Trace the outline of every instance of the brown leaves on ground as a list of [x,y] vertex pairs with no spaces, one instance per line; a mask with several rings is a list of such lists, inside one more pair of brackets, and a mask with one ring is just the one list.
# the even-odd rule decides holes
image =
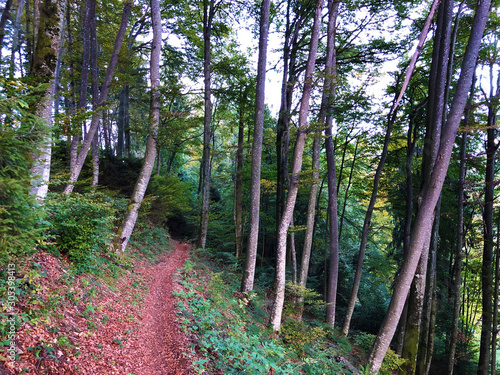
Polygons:
[[[176,307],[172,292],[178,285],[171,280],[176,270],[182,267],[189,255],[190,245],[174,242],[175,249],[154,265],[134,260],[134,268],[115,279],[109,278],[96,280],[88,276],[81,276],[67,284],[62,281],[68,267],[67,262],[46,253],[35,254],[33,261],[40,270],[34,274],[32,297],[23,299],[17,303],[15,312],[19,316],[24,313],[28,317],[16,333],[16,349],[19,355],[13,366],[8,362],[0,362],[0,373],[29,374],[83,374],[102,375],[121,374],[125,375],[190,374],[191,360],[182,353],[188,353],[188,341],[176,320]],[[20,272],[29,280],[30,275],[27,269]],[[1,348],[0,355],[7,357],[6,348]]]

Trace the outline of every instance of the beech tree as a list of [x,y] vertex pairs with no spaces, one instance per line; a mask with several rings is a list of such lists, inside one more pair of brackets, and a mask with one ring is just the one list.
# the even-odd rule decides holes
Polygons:
[[[101,107],[107,99],[115,68],[118,61],[118,54],[125,35],[132,5],[132,0],[126,0],[124,5],[121,23],[118,31],[110,61],[106,71],[106,75],[99,94],[99,98],[96,104],[97,108],[101,108]],[[70,177],[67,185],[64,190],[64,194],[69,194],[74,190],[74,185],[77,181],[88,153],[102,117],[102,109],[100,109],[92,118],[90,126],[88,131],[84,138],[81,148],[73,168],[70,171]]]
[[162,37],[161,16],[159,0],[151,0],[151,7],[153,38],[151,46],[150,72],[151,90],[151,100],[148,127],[148,135],[145,155],[142,167],[131,198],[128,205],[123,222],[118,230],[114,239],[110,246],[110,250],[124,252],[134,228],[141,205],[149,182],[156,158],[157,137],[160,118],[160,58],[162,43]]
[[[55,89],[55,77],[54,77],[60,45],[60,40],[64,15],[65,1],[59,1],[45,0],[38,3],[38,10],[43,16],[38,27],[37,40],[33,58],[33,63],[30,71],[30,75],[37,84],[45,84],[46,88],[40,93],[41,99],[35,103],[31,110],[46,126],[51,127],[52,123],[52,113],[53,97]],[[52,138],[50,132],[46,137],[44,146],[38,150],[39,152],[33,155],[33,164],[31,170],[34,177],[32,183],[31,193],[35,195],[42,201],[46,196],[48,191],[48,183],[50,175],[50,171],[52,147],[51,148]]]
[[373,373],[378,372],[386,352],[393,337],[413,278],[424,247],[428,246],[432,229],[435,208],[438,201],[447,171],[459,123],[464,110],[476,63],[483,33],[489,16],[490,0],[478,2],[466,50],[461,67],[461,71],[455,94],[442,133],[440,145],[428,187],[422,196],[422,204],[416,217],[409,250],[395,283],[393,294],[386,316],[373,345],[368,361],[369,370]]
[[261,7],[260,22],[259,57],[258,61],[257,74],[254,127],[252,151],[252,166],[251,177],[250,200],[250,225],[247,250],[241,290],[246,293],[252,290],[254,286],[254,279],[259,229],[260,199],[261,165],[263,133],[265,102],[265,85],[267,54],[267,47],[269,24],[270,0],[263,0]]
[[306,135],[308,128],[307,118],[309,110],[309,101],[312,89],[312,76],[314,69],[318,43],[320,22],[323,5],[323,0],[317,0],[313,28],[310,47],[305,74],[304,84],[299,113],[299,124],[298,133],[295,145],[292,172],[290,183],[289,191],[284,210],[279,226],[277,243],[276,278],[275,295],[270,320],[270,324],[275,332],[279,331],[281,325],[281,321],[285,292],[285,277],[287,238],[287,234],[292,218],[298,191],[299,183],[299,176],[302,166],[302,156],[304,148]]

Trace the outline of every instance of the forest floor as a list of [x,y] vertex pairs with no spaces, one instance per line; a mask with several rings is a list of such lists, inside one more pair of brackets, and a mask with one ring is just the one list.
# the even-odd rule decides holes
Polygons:
[[176,269],[181,269],[189,257],[190,245],[172,240],[172,251],[159,256],[154,264],[149,261],[132,259],[131,270],[122,272],[117,278],[94,278],[85,274],[68,281],[68,263],[62,258],[45,253],[35,254],[31,262],[38,266],[38,273],[31,279],[35,288],[34,298],[20,299],[16,308],[22,320],[16,334],[16,350],[19,356],[14,363],[6,361],[7,353],[0,346],[0,374],[76,374],[109,375],[114,374],[127,375],[190,374],[191,360],[182,353],[189,353],[189,341],[182,331],[178,322],[173,291],[182,287],[174,281]]

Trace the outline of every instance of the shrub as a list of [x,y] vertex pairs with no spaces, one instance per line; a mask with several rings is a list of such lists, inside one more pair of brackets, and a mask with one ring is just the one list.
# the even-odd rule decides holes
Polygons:
[[107,244],[112,235],[113,223],[116,211],[110,198],[103,193],[90,193],[86,194],[72,194],[72,196],[49,194],[46,200],[46,207],[51,224],[50,231],[50,236],[55,238],[58,250],[69,257],[82,272],[93,267],[92,262],[95,257]]
[[17,95],[25,88],[13,81],[8,82],[0,77],[0,113],[5,114],[0,119],[0,265],[16,256],[21,256],[25,253],[32,251],[36,243],[41,237],[40,223],[42,222],[42,212],[37,206],[35,197],[30,194],[31,180],[30,166],[32,154],[42,142],[44,126],[36,122],[34,117],[27,112],[26,96]]

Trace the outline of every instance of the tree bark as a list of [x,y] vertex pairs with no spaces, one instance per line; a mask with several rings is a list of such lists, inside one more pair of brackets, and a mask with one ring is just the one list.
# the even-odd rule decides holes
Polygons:
[[493,254],[494,246],[493,223],[494,179],[495,181],[495,156],[498,145],[495,145],[496,133],[495,125],[496,121],[496,115],[494,107],[489,104],[488,109],[487,129],[486,152],[485,195],[484,199],[483,220],[484,235],[483,244],[483,259],[481,276],[482,294],[482,315],[481,328],[480,351],[477,375],[487,375],[489,371],[491,352],[491,346],[493,311]]
[[499,311],[499,302],[500,280],[500,216],[499,214],[497,225],[496,257],[495,266],[495,281],[493,303],[493,321],[492,344],[492,364],[491,375],[496,375],[496,371],[497,357],[496,353],[497,349],[497,338],[499,331],[498,325],[499,325],[498,319]]
[[393,337],[408,292],[424,247],[429,243],[435,209],[446,176],[457,131],[467,98],[473,75],[486,23],[489,16],[490,0],[478,2],[478,4],[463,61],[460,76],[450,110],[442,134],[440,147],[432,173],[430,183],[423,197],[422,204],[416,218],[408,255],[405,259],[401,270],[395,282],[393,295],[383,323],[373,345],[368,361],[370,372],[374,373],[379,370],[386,352]]
[[[421,196],[426,190],[430,180],[440,142],[442,125],[444,121],[448,63],[450,47],[452,18],[453,12],[453,1],[443,0],[439,6],[436,32],[434,39],[429,88],[429,113],[424,142],[422,166],[422,179]],[[438,233],[439,209],[438,203],[432,227],[432,234],[430,239],[429,246],[424,247],[417,267],[416,274],[412,283],[408,300],[408,316],[406,324],[402,358],[406,359],[402,373],[406,375],[412,375],[425,368],[424,366],[417,367],[418,363],[417,359],[422,322],[425,317],[424,308],[426,301],[426,286],[428,262],[430,249],[436,250]],[[421,355],[421,360],[425,361],[425,355]],[[425,330],[422,337],[427,336]],[[429,311],[431,301],[428,301]]]
[[337,75],[335,39],[336,35],[336,25],[340,1],[328,0],[328,7],[327,49],[326,53],[325,76],[322,98],[322,106],[320,109],[320,120],[325,119],[325,148],[327,160],[328,198],[327,216],[329,219],[329,248],[330,260],[328,270],[328,282],[326,286],[326,322],[333,327],[335,323],[336,300],[338,276],[339,248],[337,201],[337,189],[336,178],[335,153],[332,136],[333,124],[332,109],[336,91]]
[[[356,137],[356,142],[352,161],[350,171],[347,185],[345,189],[344,196],[344,200],[342,208],[342,212],[340,216],[339,225],[339,231],[338,236],[340,241],[342,237],[343,224],[345,216],[345,212],[347,207],[348,196],[351,185],[355,167],[356,163],[357,155],[358,148],[361,137],[357,136],[359,137]],[[339,191],[339,187],[337,187],[337,192]]]
[[[105,78],[102,86],[97,104],[97,108],[100,108],[107,99],[108,94],[111,82],[118,59],[118,53],[125,35],[132,4],[132,0],[126,0],[124,7],[122,18],[119,30],[116,37],[114,46],[109,65],[107,69]],[[85,137],[80,151],[73,169],[71,169],[69,182],[64,191],[65,194],[69,195],[72,191],[82,169],[93,139],[99,125],[102,115],[102,110],[99,110],[92,118],[90,127]]]
[[360,248],[353,286],[349,300],[342,329],[344,335],[348,334],[361,279],[363,265],[368,239],[368,235],[371,223],[371,220],[378,193],[378,187],[383,167],[387,156],[390,137],[393,125],[396,119],[396,110],[400,100],[403,96],[412,74],[415,67],[416,61],[427,36],[436,7],[439,0],[435,0],[432,6],[423,29],[420,35],[418,44],[411,61],[407,69],[404,83],[398,95],[395,99],[388,118],[383,150],[377,168],[374,179],[374,184],[370,200],[365,217],[362,231]]
[[[60,44],[61,33],[64,15],[65,2],[56,0],[45,0],[39,3],[39,11],[43,16],[38,28],[37,43],[33,58],[33,64],[30,73],[31,77],[39,83],[48,83],[47,89],[42,93],[40,93],[41,99],[29,109],[50,129],[52,125],[52,113],[53,99],[55,87],[55,80],[54,76]],[[33,177],[31,185],[31,194],[36,195],[39,200],[44,200],[48,191],[48,183],[50,175],[50,167],[52,147],[51,148],[52,136],[49,129],[48,133],[45,137],[44,143],[33,156],[33,163],[31,169]]]
[[239,113],[238,136],[236,156],[235,188],[234,212],[235,232],[235,255],[238,259],[242,254],[242,210],[243,191],[242,189],[243,185],[242,181],[243,167],[243,154],[244,132],[244,120],[246,93],[242,95],[240,103]]
[[2,15],[0,18],[0,59],[1,57],[1,52],[3,44],[3,40],[5,35],[5,27],[10,15],[10,11],[12,4],[12,0],[7,0],[4,6],[3,13],[2,11]]
[[198,243],[198,247],[204,249],[206,244],[206,240],[208,232],[208,221],[210,197],[210,191],[211,167],[210,169],[212,134],[211,127],[212,113],[211,90],[211,36],[213,21],[216,10],[214,0],[203,0],[203,29],[204,51],[204,122],[203,145],[203,153],[201,169],[201,177],[200,184],[202,197],[200,219],[200,223]]
[[279,331],[281,324],[281,320],[285,294],[286,260],[287,234],[292,218],[299,185],[299,175],[302,165],[302,158],[307,128],[307,117],[309,110],[309,101],[312,90],[312,76],[315,64],[318,41],[321,13],[323,5],[323,0],[317,0],[313,29],[311,37],[311,44],[306,68],[303,92],[300,105],[299,116],[299,126],[297,138],[294,151],[294,159],[288,196],[283,214],[279,226],[277,242],[277,256],[275,297],[270,319],[270,324],[275,332]]
[[160,59],[162,44],[162,40],[161,13],[159,0],[151,0],[151,6],[153,37],[151,49],[150,71],[151,89],[151,97],[148,132],[148,136],[144,161],[130,201],[123,222],[110,246],[110,250],[123,253],[125,250],[135,225],[138,214],[154,165],[156,154],[157,138],[159,124],[160,112]]
[[[307,213],[307,219],[304,243],[299,278],[299,285],[305,287],[307,282],[307,278],[310,260],[313,238],[316,207],[316,200],[318,191],[320,162],[320,130],[316,130],[315,137],[313,143],[312,174],[312,182],[309,195],[309,199]],[[299,299],[299,303],[303,300]]]
[[[466,155],[467,133],[463,132],[460,152],[460,167],[458,193],[458,207],[457,226],[458,232],[455,256],[452,297],[453,299],[453,310],[452,327],[450,335],[450,341],[448,361],[447,375],[452,375],[454,366],[460,314],[460,308],[461,302],[460,298],[461,290],[461,282],[462,260],[464,255],[462,251],[464,242],[464,207],[465,203],[464,194],[464,188],[466,171],[465,160]],[[465,117],[465,126],[468,122],[468,110],[466,110]],[[472,98],[472,93],[469,99],[469,105]]]
[[255,105],[253,142],[252,147],[252,159],[251,176],[250,199],[249,231],[244,270],[241,288],[242,293],[246,293],[253,290],[258,243],[259,225],[260,201],[260,187],[261,165],[265,105],[265,79],[266,73],[267,51],[269,24],[270,0],[264,0],[261,7],[260,24],[259,54],[257,72],[256,100]]

